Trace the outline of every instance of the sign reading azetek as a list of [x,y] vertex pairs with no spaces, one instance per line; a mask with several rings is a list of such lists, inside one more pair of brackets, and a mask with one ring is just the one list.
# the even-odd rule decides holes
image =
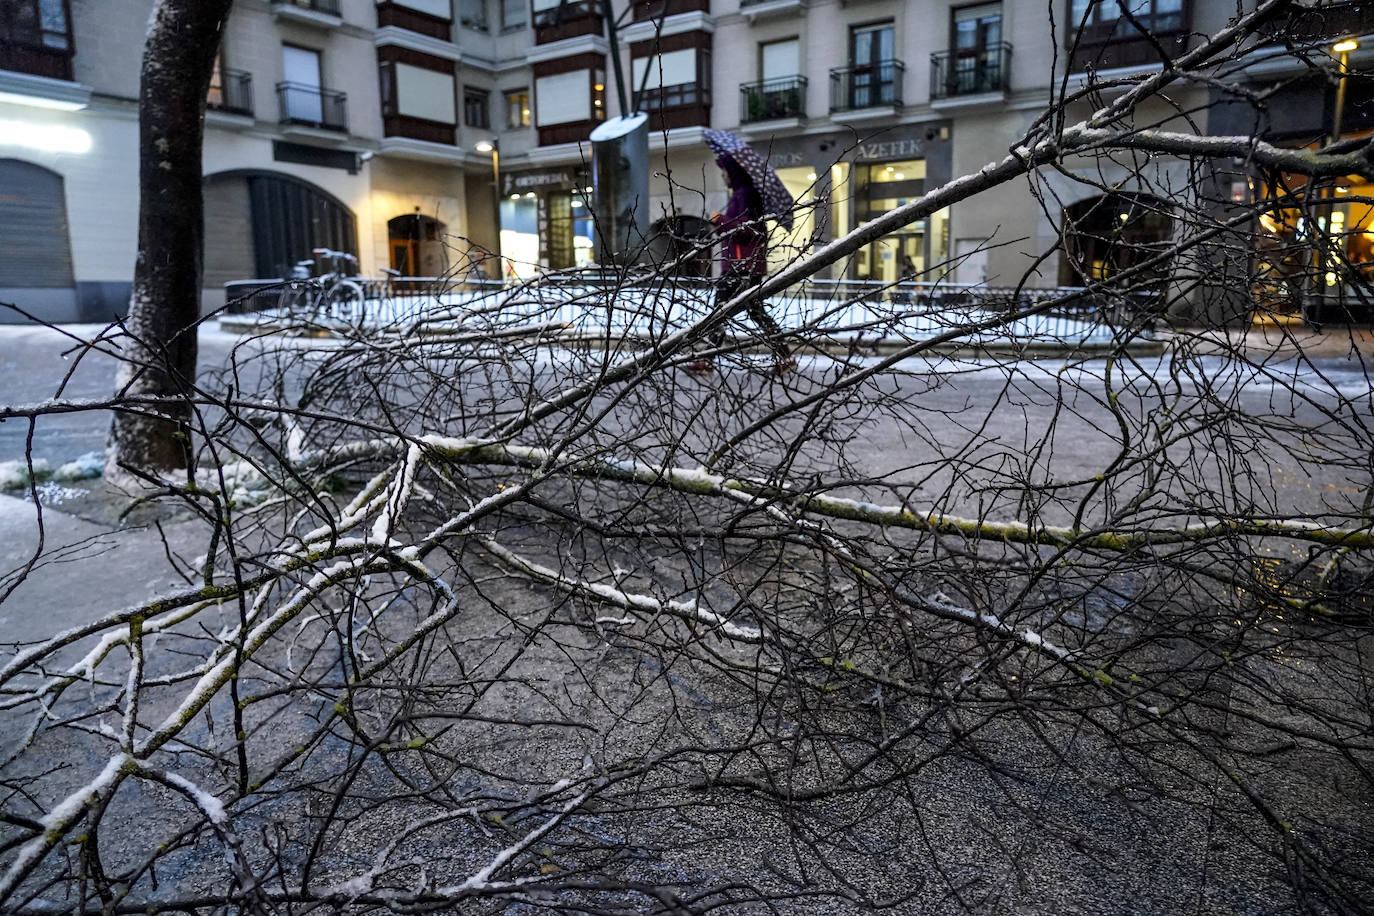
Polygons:
[[[852,160],[877,162],[924,158],[926,154],[925,142],[914,137],[861,142],[852,147]],[[769,164],[776,169],[814,165],[818,161],[824,161],[824,156],[819,157],[809,149],[777,149],[769,148],[768,153]],[[820,150],[825,151],[833,145],[843,150],[853,139],[837,136],[821,138]]]
[[924,155],[923,143],[916,139],[898,139],[900,140],[882,141],[860,144],[855,155],[855,160],[888,160],[918,158]]

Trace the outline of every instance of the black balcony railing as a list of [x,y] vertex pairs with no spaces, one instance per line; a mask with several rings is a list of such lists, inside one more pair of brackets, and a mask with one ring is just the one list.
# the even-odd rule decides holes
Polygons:
[[207,98],[207,108],[224,112],[251,116],[253,112],[252,79],[251,74],[244,71],[221,69],[213,74]]
[[949,51],[933,53],[931,59],[931,98],[936,99],[1004,92],[1007,88],[1007,78],[1010,72],[1011,44],[999,43],[990,47],[973,51]]
[[644,90],[639,99],[639,107],[646,111],[653,111],[668,108],[710,104],[710,88],[694,82]]
[[273,0],[274,6],[288,6],[337,17],[341,17],[340,0]]
[[877,107],[895,107],[903,104],[902,91],[904,64],[897,60],[887,60],[872,64],[832,69],[830,73],[831,85],[831,111],[841,111]]
[[783,118],[805,117],[807,80],[804,76],[794,75],[740,85],[740,124]]
[[282,123],[314,127],[328,130],[347,131],[347,114],[345,93],[299,83],[284,82],[277,84]]

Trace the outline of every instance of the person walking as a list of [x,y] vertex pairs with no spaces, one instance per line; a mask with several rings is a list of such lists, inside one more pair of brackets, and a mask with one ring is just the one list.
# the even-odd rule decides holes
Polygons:
[[[723,173],[730,195],[724,211],[714,213],[710,219],[721,239],[721,275],[716,283],[715,306],[720,307],[744,291],[761,283],[767,272],[766,213],[763,199],[748,173],[728,154],[720,154],[715,161]],[[764,331],[766,342],[775,355],[774,372],[780,375],[796,367],[791,352],[782,337],[782,329],[758,300],[747,305],[747,313],[752,321]],[[703,373],[713,371],[710,359],[700,358],[687,365],[688,372]],[[718,347],[724,343],[726,333],[723,326],[711,334],[711,342]]]

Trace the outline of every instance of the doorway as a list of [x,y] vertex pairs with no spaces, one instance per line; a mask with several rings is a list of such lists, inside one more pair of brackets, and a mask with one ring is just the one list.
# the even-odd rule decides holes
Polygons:
[[404,277],[440,277],[446,273],[448,265],[447,251],[444,244],[445,224],[435,218],[418,213],[394,217],[388,221],[388,243],[390,267]]

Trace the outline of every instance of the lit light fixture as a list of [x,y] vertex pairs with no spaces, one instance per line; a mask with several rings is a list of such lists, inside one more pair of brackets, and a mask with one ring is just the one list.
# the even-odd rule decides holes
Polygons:
[[894,175],[895,180],[904,180],[904,173],[899,172]]
[[530,191],[531,192],[526,192],[524,196],[527,198],[533,198],[537,195],[534,192]]
[[601,83],[596,83],[593,87],[595,91],[604,91],[605,86]]
[[806,181],[813,181],[817,180],[817,175],[814,171],[808,173],[806,177]]
[[585,193],[591,193],[593,192],[593,188],[592,186],[588,186],[583,189]]
[[1358,49],[1359,45],[1358,41],[1351,39],[1346,39],[1337,43],[1332,46],[1332,51],[1336,53],[1347,53]]
[[92,137],[87,131],[77,128],[4,120],[0,120],[0,146],[15,145],[46,152],[79,154],[88,152],[92,146]]
[[0,102],[61,111],[75,111],[84,109],[88,107],[85,102],[50,98],[42,96],[10,92],[0,92]]
[[477,151],[487,153],[491,152],[496,148],[492,142],[484,140],[477,143],[474,147]]
[[1351,187],[1347,185],[1342,185],[1335,188],[1336,193],[1344,194],[1345,193],[1349,193]]
[[597,107],[601,107],[603,103],[604,102],[600,99],[596,99],[593,104]]
[[1125,222],[1129,220],[1129,214],[1124,212],[1118,215],[1121,222]]
[[890,166],[887,166],[885,170],[887,173],[891,173],[894,171],[894,167]]

